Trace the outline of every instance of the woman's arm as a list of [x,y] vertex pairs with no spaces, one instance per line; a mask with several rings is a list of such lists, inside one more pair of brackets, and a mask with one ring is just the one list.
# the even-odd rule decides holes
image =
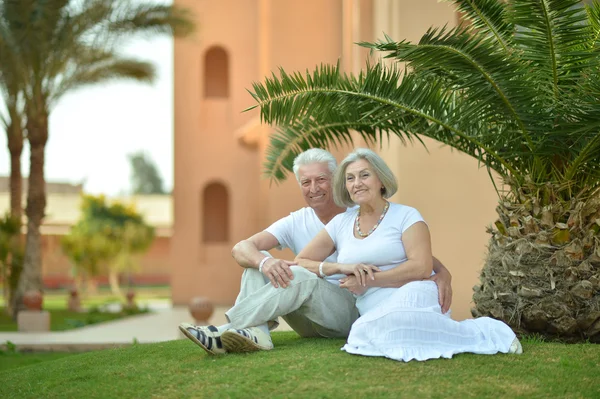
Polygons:
[[[406,254],[407,260],[398,267],[385,271],[374,273],[374,279],[366,279],[366,287],[399,287],[409,282],[421,280],[430,277],[433,265],[431,249],[431,241],[429,231],[427,225],[423,222],[417,222],[407,229],[402,235],[402,239]],[[341,287],[348,288],[356,283],[351,276],[342,283]]]
[[[297,256],[294,262],[312,272],[320,276],[319,269],[322,261],[334,253],[336,249],[333,241],[329,235],[326,229],[322,229],[311,241]],[[335,274],[354,274],[364,286],[368,278],[374,279],[374,271],[379,271],[379,268],[371,265],[362,264],[343,264],[331,262],[323,262],[321,269],[324,275],[329,276]]]
[[[294,260],[297,264],[318,275],[320,263],[335,252],[335,246],[333,241],[325,229],[322,229],[298,254]],[[337,264],[328,262],[323,265],[323,272],[328,275],[337,273],[333,270],[337,268]]]

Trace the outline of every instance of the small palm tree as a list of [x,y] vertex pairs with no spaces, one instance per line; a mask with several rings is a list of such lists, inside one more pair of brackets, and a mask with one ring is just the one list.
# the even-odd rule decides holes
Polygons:
[[406,141],[429,137],[476,158],[481,164],[501,177],[503,185],[499,189],[498,219],[489,230],[491,236],[488,255],[481,274],[481,285],[475,289],[473,315],[490,315],[503,320],[517,329],[571,339],[600,340],[600,3],[596,0],[586,8],[576,0],[453,0],[468,24],[454,28],[429,29],[417,44],[388,38],[378,43],[361,43],[397,62],[407,63],[405,71],[378,63],[357,76],[342,75],[337,66],[321,66],[311,74],[289,74],[284,71],[260,84],[254,84],[254,94],[264,122],[280,125],[280,130],[272,137],[266,163],[267,175],[275,180],[283,179],[295,155],[307,148],[351,141],[353,130],[371,144],[391,133]]
[[11,27],[5,17],[4,8],[4,3],[0,1],[0,93],[4,101],[5,109],[0,111],[0,126],[5,130],[10,158],[10,176],[9,180],[10,202],[10,223],[17,226],[17,234],[13,234],[10,238],[10,242],[4,263],[6,310],[7,314],[13,314],[14,305],[16,300],[15,293],[22,267],[23,251],[20,235],[23,211],[22,206],[22,182],[21,157],[24,146],[25,130],[25,116],[23,91],[25,83],[18,57],[11,49],[14,48],[16,38],[10,34]]
[[[0,113],[0,124],[5,130],[10,157],[10,209],[11,217],[19,221],[21,220],[22,212],[22,190],[21,157],[24,140],[24,113],[22,99],[22,89],[18,80],[14,78],[15,74],[11,67],[15,65],[6,57],[9,53],[4,49],[8,46],[1,39],[5,36],[0,33],[0,90],[6,106],[6,113]],[[0,23],[0,30],[2,26]]]
[[41,289],[41,241],[40,230],[46,203],[44,171],[44,154],[48,136],[48,118],[52,108],[63,95],[82,86],[101,83],[116,79],[131,79],[144,82],[151,82],[155,74],[152,64],[120,55],[117,49],[133,36],[167,34],[183,35],[192,31],[193,24],[182,9],[176,7],[124,0],[88,0],[84,2],[73,0],[0,0],[0,43],[6,43],[2,50],[10,53],[10,58],[4,54],[0,60],[11,59],[19,76],[0,75],[1,79],[14,79],[19,82],[23,100],[25,123],[31,156],[26,210],[27,222],[27,233],[24,264],[17,293],[17,298],[29,289]]

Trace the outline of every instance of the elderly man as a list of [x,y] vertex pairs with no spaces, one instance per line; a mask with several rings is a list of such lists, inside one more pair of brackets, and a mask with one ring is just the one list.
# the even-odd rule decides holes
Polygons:
[[[282,317],[301,337],[347,337],[352,324],[359,317],[354,296],[347,289],[341,288],[339,282],[345,275],[326,276],[322,278],[291,261],[273,258],[266,251],[277,247],[289,248],[297,255],[332,218],[347,210],[337,206],[333,200],[332,177],[337,165],[334,156],[322,149],[309,149],[295,158],[293,169],[308,207],[296,211],[274,223],[266,229],[235,245],[231,253],[239,265],[245,268],[242,278],[240,293],[235,304],[226,314],[229,323],[221,326],[195,326],[183,322],[179,327],[184,334],[208,353],[215,355],[230,352],[244,352],[273,349],[270,331],[278,326],[277,318]],[[431,277],[438,285],[440,304],[444,313],[449,309],[452,295],[450,272],[434,257],[435,276]],[[326,261],[336,262],[335,252]]]

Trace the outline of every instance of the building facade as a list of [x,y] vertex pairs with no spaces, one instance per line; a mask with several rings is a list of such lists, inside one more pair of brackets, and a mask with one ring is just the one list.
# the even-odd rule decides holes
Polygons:
[[[197,17],[198,29],[194,38],[175,39],[174,58],[175,62],[174,213],[173,235],[171,241],[171,270],[172,296],[174,304],[186,304],[193,296],[204,296],[219,304],[233,304],[239,289],[239,280],[242,270],[232,259],[230,252],[235,243],[263,229],[276,220],[305,205],[292,175],[282,184],[273,184],[261,177],[262,165],[271,129],[260,124],[257,111],[241,112],[255,103],[248,93],[254,81],[261,81],[282,66],[287,72],[312,70],[321,63],[340,63],[346,73],[357,73],[365,64],[369,53],[355,44],[361,41],[373,41],[387,34],[397,40],[406,39],[417,41],[429,26],[455,26],[459,17],[449,4],[431,0],[175,0],[176,4],[190,9]],[[453,316],[458,319],[468,318],[472,291],[484,260],[487,238],[485,227],[494,221],[497,197],[486,171],[478,169],[477,161],[426,139],[428,151],[418,145],[405,147],[396,140],[389,140],[379,150],[396,174],[401,188],[392,200],[416,207],[423,214],[431,229],[434,253],[452,271],[454,294]],[[350,149],[346,148],[334,153],[340,159]],[[291,257],[291,253],[285,252],[280,256]]]
[[[63,252],[61,246],[61,240],[81,218],[81,206],[83,191],[83,185],[57,182],[46,182],[47,201],[43,223],[40,228],[42,252],[42,277],[45,289],[69,288],[74,285],[73,263]],[[136,257],[137,268],[127,273],[123,273],[123,278],[127,274],[131,283],[139,285],[170,285],[170,243],[172,231],[172,200],[170,195],[139,195],[110,198],[109,201],[118,201],[125,204],[134,204],[136,209],[155,230],[155,237],[151,245],[146,252]],[[0,175],[0,215],[6,215],[10,210],[10,196],[8,178]],[[108,275],[104,271],[94,278],[94,283],[103,285],[108,283]],[[22,238],[24,243],[26,232],[26,219],[23,215]],[[22,200],[26,200],[26,190],[27,180],[23,179],[24,191]]]

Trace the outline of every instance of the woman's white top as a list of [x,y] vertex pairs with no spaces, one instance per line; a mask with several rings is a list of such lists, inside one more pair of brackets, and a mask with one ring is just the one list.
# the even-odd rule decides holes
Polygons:
[[[333,241],[337,252],[337,262],[342,264],[363,263],[377,266],[382,270],[388,270],[399,265],[407,260],[402,238],[403,233],[416,222],[424,222],[423,216],[414,208],[390,202],[389,209],[381,222],[374,232],[367,237],[361,239],[354,237],[354,225],[358,212],[358,208],[354,208],[333,218],[326,226],[326,230]],[[372,287],[367,291],[373,291]]]

